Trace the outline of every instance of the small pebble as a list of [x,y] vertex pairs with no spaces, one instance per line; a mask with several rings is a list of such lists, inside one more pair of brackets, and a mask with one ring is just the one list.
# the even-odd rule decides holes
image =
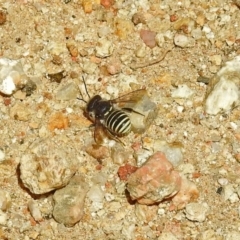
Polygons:
[[148,30],[141,30],[140,32],[140,36],[144,43],[150,48],[154,48],[156,46],[156,42],[155,38],[156,36],[156,32],[155,32]]
[[[187,18],[180,18],[176,21],[172,21],[175,23],[173,25],[174,29],[179,31],[180,29],[183,33],[187,34],[191,33],[191,32],[195,27],[195,21],[191,18],[189,18],[185,17]],[[173,19],[175,18],[174,16]],[[183,34],[182,36],[184,36]]]
[[26,93],[26,97],[27,96],[33,95],[31,94],[37,89],[37,85],[34,81],[30,80],[29,79],[23,88],[22,91]]
[[122,228],[122,233],[125,237],[125,239],[129,239],[129,240],[134,238],[134,233],[136,230],[136,225],[134,224],[128,224]]
[[13,60],[6,58],[0,58],[0,92],[7,95],[10,95],[16,90],[23,87],[26,83],[28,79],[26,75],[23,70],[23,67],[20,60]]
[[203,222],[206,220],[206,215],[209,209],[207,203],[201,203],[203,204],[197,203],[188,203],[185,210],[186,216],[187,218],[192,221]]
[[201,30],[207,34],[211,32],[211,28],[209,26],[205,25],[204,25],[203,29]]
[[99,172],[98,171],[92,179],[92,182],[95,184],[105,185],[106,182],[108,178],[108,174],[102,171]]
[[184,85],[179,85],[178,88],[172,91],[172,97],[175,98],[189,98],[194,94],[193,90],[189,88],[186,84],[182,84]]
[[120,208],[120,211],[115,214],[115,217],[117,221],[119,221],[123,219],[124,219],[124,218],[127,214],[127,213],[124,209],[123,212]]
[[79,91],[78,86],[74,83],[70,83],[60,88],[56,94],[56,99],[58,100],[62,100],[67,101],[72,99],[76,99],[79,94],[80,94]]
[[217,73],[211,80],[208,86],[207,93],[205,101],[205,109],[208,114],[216,115],[220,112],[228,112],[240,104],[240,100],[239,96],[240,91],[239,87],[240,79],[240,56],[237,56],[232,60],[225,63],[225,64]]
[[197,82],[203,83],[207,85],[209,83],[210,79],[206,77],[200,76],[197,78]]
[[144,23],[142,24],[146,23],[146,18],[144,14],[140,12],[135,13],[132,17],[132,21],[134,24],[135,25],[136,25],[140,23]]
[[106,91],[109,95],[116,96],[118,95],[119,90],[120,89],[110,86],[111,85],[107,86]]
[[166,41],[165,36],[163,33],[157,33],[156,37],[155,38],[156,41],[158,46],[161,47],[163,47]]
[[234,203],[239,202],[239,197],[237,193],[233,193],[230,197],[229,199],[231,203]]
[[92,62],[91,62],[87,60],[88,61],[83,61],[83,64],[82,69],[84,73],[91,75],[95,73],[96,73],[97,69],[97,67],[98,67],[96,63]]
[[184,109],[184,107],[182,106],[177,106],[177,111],[180,113],[182,113]]
[[107,37],[110,33],[111,35],[111,28],[108,26],[104,25],[100,27],[99,26],[98,32],[98,36],[102,38],[103,37]]
[[24,100],[26,97],[26,93],[21,90],[17,90],[19,91],[16,91],[13,95],[15,99],[17,99]]
[[143,165],[152,154],[152,153],[153,152],[146,149],[142,149],[142,148],[138,150],[136,154],[137,167],[138,166],[139,166]]
[[23,239],[26,240],[35,239],[33,240],[37,239],[40,233],[37,231],[28,231],[28,236],[27,236]]
[[77,44],[70,42],[72,43],[67,43],[67,45],[66,45],[69,52],[71,56],[76,58],[79,54],[78,49],[76,45]]
[[110,155],[110,149],[107,147],[102,145],[98,145],[94,143],[90,142],[92,143],[90,143],[86,146],[85,147],[85,151],[91,156],[96,159],[101,160],[109,157]]
[[132,127],[131,130],[135,133],[142,133],[146,131],[151,125],[155,119],[156,119],[158,110],[157,107],[156,103],[151,100],[146,90],[142,90],[139,92],[138,98],[137,96],[138,101],[133,101],[124,103],[121,107],[129,109],[133,109],[129,115],[130,117]]
[[38,205],[36,201],[31,200],[30,202],[29,200],[28,207],[29,209],[31,214],[35,221],[39,222],[43,220],[41,212]]
[[86,1],[82,1],[82,5],[85,13],[91,13],[93,9],[92,3],[93,5],[92,1],[88,1],[84,0]]
[[157,240],[178,240],[178,238],[171,232],[163,232]]
[[50,81],[54,82],[61,83],[62,80],[66,75],[64,71],[60,71],[60,72],[50,74],[46,74],[46,76],[49,80],[50,78]]
[[96,56],[102,58],[104,58],[110,56],[113,52],[114,47],[111,41],[110,41],[105,38],[101,38],[98,42],[96,48]]
[[127,181],[129,176],[137,170],[138,168],[134,166],[132,166],[129,164],[124,164],[126,165],[122,166],[118,169],[118,175],[120,179],[120,180],[125,181]]
[[0,162],[4,161],[5,159],[5,152],[4,151],[0,149]]
[[223,188],[223,192],[222,193],[223,198],[226,202],[228,199],[231,203],[238,202],[239,200],[238,194],[237,194],[235,189],[233,185],[231,184],[227,184],[229,185],[225,185]]
[[1,210],[0,211],[0,225],[5,226],[6,226],[8,218],[7,215],[7,213],[6,213]]
[[218,183],[223,186],[228,184],[228,179],[224,178],[220,178],[219,180],[218,178]]
[[159,209],[158,210],[158,214],[160,215],[164,215],[165,213],[165,209],[161,208]]
[[118,74],[121,70],[121,64],[120,62],[116,60],[112,60],[109,64],[107,64],[106,68],[109,74],[113,75]]
[[49,120],[48,123],[48,128],[51,132],[55,130],[56,129],[64,129],[68,128],[69,124],[69,120],[68,117],[61,112],[57,112],[51,115]]
[[101,0],[100,2],[103,7],[107,9],[109,9],[114,3],[114,1],[112,0]]
[[106,193],[105,196],[106,201],[110,202],[114,200],[115,199],[114,195],[110,194],[111,193]]
[[107,212],[103,209],[102,209],[98,211],[97,210],[97,215],[100,217],[105,216],[103,215]]
[[197,29],[193,29],[191,33],[192,37],[196,40],[201,39],[202,35],[202,30],[199,28],[195,28]]
[[0,11],[0,25],[3,25],[6,21],[7,18],[5,17],[7,16],[5,12],[4,11]]
[[176,34],[174,38],[174,41],[175,45],[183,48],[186,47],[188,47],[190,42],[189,38],[187,36],[179,34]]
[[10,207],[11,203],[11,199],[10,195],[7,191],[3,190],[0,190],[0,210],[5,211]]
[[179,166],[183,161],[183,157],[182,150],[183,147],[181,143],[168,143],[165,141],[163,141],[158,139],[154,141],[153,151],[156,152],[156,151],[160,151],[164,153],[166,157],[171,163],[175,167]]
[[204,240],[218,240],[217,236],[216,238],[217,233],[212,229],[208,229],[208,230],[202,232],[198,235],[199,239]]
[[79,222],[83,216],[84,212],[84,209],[85,197],[88,190],[88,185],[87,185],[82,177],[77,175],[72,178],[67,186],[61,189],[56,191],[53,196],[54,201],[54,205],[53,216],[56,221],[60,223],[62,223],[66,226],[72,226]]
[[120,144],[116,144],[111,150],[111,157],[113,162],[118,165],[122,165],[127,161],[132,158],[132,152],[128,150],[121,145]]
[[19,121],[25,121],[23,122],[30,120],[32,112],[30,108],[25,105],[25,104],[21,102],[17,102],[14,106],[12,106],[10,110],[10,114],[11,118]]
[[173,22],[177,21],[178,20],[178,16],[176,14],[172,14],[171,16],[170,14],[170,21]]
[[240,235],[239,231],[231,231],[227,233],[224,239],[225,240],[236,240],[240,239]]
[[213,55],[209,57],[209,60],[214,64],[218,66],[220,66],[222,62],[222,58],[221,55]]
[[135,52],[136,56],[136,57],[141,58],[145,57],[147,53],[146,52],[146,46],[145,45],[141,45],[141,46],[137,48]]
[[193,164],[189,163],[185,163],[181,164],[178,168],[181,172],[182,173],[185,175],[187,174],[191,174],[195,172],[195,168]]
[[108,207],[109,211],[116,212],[118,212],[121,208],[122,206],[120,202],[116,201],[113,201],[109,203],[108,202],[109,206]]
[[218,187],[216,191],[217,194],[221,195],[223,190],[223,187]]
[[52,63],[56,65],[61,65],[63,61],[63,60],[60,56],[56,55],[53,54],[52,57]]
[[235,122],[231,122],[229,123],[231,128],[233,129],[231,130],[237,130],[238,126]]
[[92,186],[87,194],[87,197],[93,202],[103,202],[104,196],[104,194],[100,186],[99,185],[96,185]]
[[137,204],[135,204],[135,214],[137,218],[141,221],[146,221],[147,215],[147,210],[145,205]]

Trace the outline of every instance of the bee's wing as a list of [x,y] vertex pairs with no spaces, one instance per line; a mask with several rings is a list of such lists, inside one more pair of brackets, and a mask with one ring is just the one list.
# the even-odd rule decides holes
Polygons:
[[134,102],[132,103],[137,102],[142,99],[143,96],[147,94],[147,93],[146,89],[139,89],[134,91],[121,96],[115,99],[110,100],[110,102],[114,104],[118,103],[122,103],[126,102],[125,103],[129,102],[131,102],[129,103]]

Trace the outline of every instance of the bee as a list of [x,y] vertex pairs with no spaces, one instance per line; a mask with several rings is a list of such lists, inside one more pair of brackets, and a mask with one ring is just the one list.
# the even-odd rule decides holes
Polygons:
[[135,112],[141,115],[143,115],[133,109],[117,106],[116,105],[124,104],[129,103],[135,103],[139,101],[146,93],[146,89],[139,89],[129,93],[121,96],[115,99],[107,100],[103,99],[100,95],[96,95],[92,97],[89,95],[86,84],[84,78],[83,79],[84,86],[87,94],[90,100],[88,102],[82,98],[78,98],[86,103],[85,113],[86,117],[90,119],[95,127],[94,134],[94,139],[97,144],[102,144],[103,140],[106,135],[110,138],[123,144],[119,138],[126,135],[130,133],[131,129],[131,121],[128,113]]

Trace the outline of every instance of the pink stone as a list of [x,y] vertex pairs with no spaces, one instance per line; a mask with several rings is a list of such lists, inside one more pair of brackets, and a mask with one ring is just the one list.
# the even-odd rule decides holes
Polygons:
[[140,36],[143,41],[148,47],[153,48],[156,46],[156,42],[155,37],[156,37],[156,33],[150,30],[143,30],[143,28],[140,32]]
[[131,174],[128,180],[127,189],[129,192],[132,200],[137,200],[138,203],[148,205],[156,203],[173,196],[180,190],[181,184],[181,178],[178,172],[173,170],[173,165],[166,159],[165,155],[161,152],[157,152],[152,156],[135,172]]
[[129,175],[136,171],[138,168],[129,164],[125,164],[124,166],[119,167],[118,171],[118,175],[120,179],[121,180],[126,181],[128,179]]
[[186,177],[182,176],[182,182],[180,190],[172,199],[173,204],[175,208],[179,209],[183,209],[189,202],[193,201],[198,198],[199,194],[199,192],[195,184],[187,179]]

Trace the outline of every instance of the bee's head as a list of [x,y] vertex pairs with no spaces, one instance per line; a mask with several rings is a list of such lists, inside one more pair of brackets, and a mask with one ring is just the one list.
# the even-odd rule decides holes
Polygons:
[[96,118],[100,120],[105,118],[104,117],[110,112],[111,108],[112,110],[112,105],[110,101],[106,100],[104,100],[98,95],[97,95],[90,99],[90,100],[87,105],[86,109],[86,113],[92,121],[95,121]]
[[87,104],[86,108],[86,112],[90,119],[94,121],[95,119],[96,112],[98,108],[99,104],[99,103],[102,99],[101,96],[97,95],[95,95],[95,96],[91,98]]

